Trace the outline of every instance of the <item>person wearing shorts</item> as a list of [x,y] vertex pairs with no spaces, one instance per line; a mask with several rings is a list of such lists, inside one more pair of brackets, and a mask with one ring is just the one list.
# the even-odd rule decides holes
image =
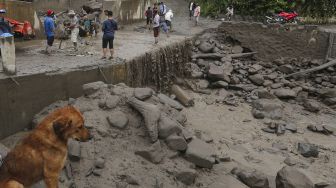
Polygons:
[[107,48],[108,46],[110,51],[110,55],[111,55],[109,59],[113,59],[114,53],[114,47],[113,43],[114,41],[115,31],[118,30],[117,22],[113,19],[113,15],[112,11],[109,11],[108,14],[108,19],[103,22],[102,30],[104,34],[103,33],[102,45],[103,51],[103,55],[102,59],[106,59],[108,49]]
[[151,29],[153,17],[153,10],[152,12],[151,7],[148,7],[147,11],[145,13],[146,18],[147,22],[147,26],[149,30]]
[[54,32],[55,28],[55,24],[53,19],[54,15],[54,11],[50,10],[48,10],[47,13],[47,15],[44,20],[44,27],[47,40],[47,44],[45,52],[49,55],[51,52],[51,48],[53,45],[54,41],[54,37],[55,33]]
[[158,13],[159,12],[155,12],[153,23],[153,33],[154,31],[155,44],[158,44],[158,40],[160,29],[160,17]]

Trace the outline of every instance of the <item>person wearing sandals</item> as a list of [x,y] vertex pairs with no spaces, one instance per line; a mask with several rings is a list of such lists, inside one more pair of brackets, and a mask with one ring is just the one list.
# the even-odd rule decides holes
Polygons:
[[111,55],[109,59],[113,59],[114,51],[113,40],[114,42],[115,31],[118,30],[118,26],[116,21],[113,19],[113,15],[112,11],[108,11],[108,19],[103,22],[102,30],[104,34],[103,35],[102,43],[103,51],[103,55],[102,59],[106,59],[108,48],[107,50],[107,46],[109,46],[110,52]]

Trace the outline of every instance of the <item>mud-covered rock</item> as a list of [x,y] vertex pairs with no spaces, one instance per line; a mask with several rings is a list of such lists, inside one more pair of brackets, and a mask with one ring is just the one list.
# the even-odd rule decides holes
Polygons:
[[82,87],[84,94],[85,95],[87,96],[92,94],[96,92],[100,89],[105,88],[107,88],[107,84],[105,84],[105,83],[101,81],[99,81],[95,82],[86,84],[85,83]]
[[174,134],[172,135],[171,135],[166,138],[166,142],[170,149],[171,148],[172,150],[181,151],[185,151],[187,149],[188,145],[185,139],[181,136],[179,136],[175,134]]
[[319,153],[318,146],[314,145],[315,144],[305,143],[298,143],[298,151],[302,156],[307,157],[318,157]]
[[320,111],[321,107],[318,102],[311,100],[306,100],[303,104],[304,108],[308,111],[312,112],[316,112],[315,113]]
[[107,119],[110,125],[119,129],[125,129],[127,125],[129,120],[126,114],[120,111],[116,111],[118,112],[113,112],[112,114],[108,115]]
[[240,168],[236,169],[233,169],[232,172],[237,176],[239,180],[249,187],[252,188],[269,188],[269,182],[267,176],[261,172],[255,170],[251,171],[253,170],[238,169]]
[[154,93],[152,89],[148,88],[135,88],[134,92],[134,96],[138,99],[140,100],[144,100],[150,98],[153,94]]
[[214,64],[210,64],[210,66],[208,72],[208,78],[212,81],[223,81],[230,82],[230,79],[228,75],[225,75],[224,70],[222,66],[218,66]]
[[210,184],[208,188],[249,188],[244,184],[242,183],[238,180],[230,175],[224,175],[220,177],[220,180],[214,181]]
[[71,161],[79,161],[81,158],[81,146],[80,142],[73,140],[69,140],[68,143],[68,156]]
[[274,90],[274,95],[281,99],[289,99],[296,98],[297,95],[296,92],[290,89],[287,89],[282,88]]
[[164,139],[171,135],[175,133],[178,134],[180,134],[181,133],[183,128],[181,124],[178,122],[163,114],[162,114],[160,119],[159,122],[158,130],[159,132],[159,138]]
[[182,110],[183,108],[183,107],[179,102],[172,99],[166,95],[162,94],[158,94],[158,99],[159,97],[160,102],[178,110]]
[[198,139],[193,139],[188,145],[188,150],[187,148],[185,156],[187,160],[193,163],[197,166],[205,168],[212,168],[212,167],[215,162],[215,158],[213,157],[215,153],[213,148],[208,144]]
[[159,164],[163,159],[164,158],[164,154],[163,154],[161,146],[160,141],[156,141],[151,147],[141,150],[136,151],[135,154],[140,156],[149,161],[155,164]]
[[286,166],[287,167],[283,167],[277,174],[276,179],[276,187],[279,188],[314,188],[314,185],[310,179],[304,174],[298,170],[292,167]]
[[113,109],[120,103],[121,99],[119,96],[114,95],[110,96],[112,95],[108,96],[107,96],[104,98],[99,100],[98,105],[100,108],[105,109]]
[[277,100],[263,99],[258,99],[260,100],[255,100],[252,104],[253,110],[252,108],[252,113],[255,118],[260,119],[261,119],[265,117],[272,119],[281,119],[283,115],[283,105],[279,102]]
[[254,75],[250,75],[248,78],[252,81],[251,82],[255,84],[255,85],[262,86],[265,81],[262,75],[258,74]]
[[215,46],[205,41],[203,41],[198,47],[199,50],[204,53],[211,53],[213,51],[214,47]]
[[195,170],[191,169],[188,169],[184,170],[180,172],[179,172],[175,175],[176,179],[186,185],[190,185],[194,184],[195,180],[197,176],[197,172]]

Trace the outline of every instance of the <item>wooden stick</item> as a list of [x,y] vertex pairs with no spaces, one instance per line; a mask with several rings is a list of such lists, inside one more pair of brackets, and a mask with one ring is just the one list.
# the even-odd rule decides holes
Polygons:
[[302,71],[287,75],[286,77],[285,75],[285,78],[301,75],[302,75],[318,71],[325,69],[332,66],[336,65],[336,59],[333,60],[329,62],[324,64],[317,67],[316,67]]

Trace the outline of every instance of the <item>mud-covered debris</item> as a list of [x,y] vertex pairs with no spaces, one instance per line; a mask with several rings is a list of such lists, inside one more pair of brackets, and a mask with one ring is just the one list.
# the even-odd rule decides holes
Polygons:
[[81,143],[77,141],[73,140],[69,140],[68,143],[68,156],[71,161],[79,161],[81,158]]
[[212,167],[215,162],[215,158],[213,157],[215,153],[214,150],[211,145],[208,144],[199,139],[193,139],[188,145],[188,150],[187,148],[185,156],[187,160],[193,163],[197,166],[205,168],[212,168]]
[[140,156],[149,161],[155,164],[159,164],[163,159],[164,158],[164,154],[163,154],[161,146],[160,141],[158,141],[151,145],[151,147],[145,149],[136,151],[135,154]]
[[107,119],[110,125],[119,129],[125,129],[129,121],[129,120],[126,114],[120,111],[115,111],[117,112],[114,112],[109,115],[108,115]]
[[144,100],[149,98],[153,95],[154,91],[152,89],[148,88],[135,88],[134,93],[136,98],[140,100]]
[[197,172],[195,170],[191,169],[186,169],[182,171],[177,173],[175,176],[177,180],[185,184],[186,185],[190,185],[194,184],[195,180],[197,176]]
[[182,131],[183,127],[176,121],[170,118],[162,113],[161,116],[159,123],[158,132],[159,130],[159,138],[164,139],[171,135],[175,133],[178,134],[180,134]]
[[97,82],[96,82],[85,84],[82,86],[83,90],[85,96],[88,96],[96,92],[100,89],[102,88],[106,88],[107,86],[107,84],[103,83],[105,82],[99,81]]
[[188,145],[185,139],[181,136],[179,136],[175,134],[174,134],[172,135],[171,135],[166,138],[166,142],[170,149],[171,148],[173,150],[181,151],[185,151],[187,149]]
[[298,152],[303,156],[308,158],[309,157],[316,157],[314,158],[318,157],[319,153],[318,146],[314,145],[315,144],[305,143],[298,143]]
[[295,168],[287,166],[285,167],[284,167],[277,173],[276,180],[276,187],[279,188],[314,188],[314,185],[310,179],[304,174]]

